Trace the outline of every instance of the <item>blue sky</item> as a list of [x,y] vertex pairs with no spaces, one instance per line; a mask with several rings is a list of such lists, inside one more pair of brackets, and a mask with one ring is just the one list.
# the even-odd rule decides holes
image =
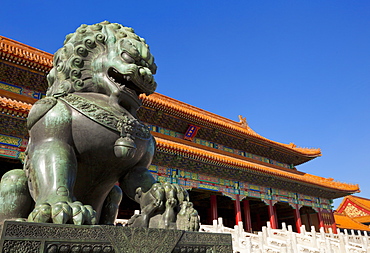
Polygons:
[[[91,24],[106,20],[134,28],[137,34],[145,38],[150,46],[158,67],[156,78],[158,85],[158,92],[233,120],[238,121],[239,113],[247,118],[250,127],[263,136],[282,143],[294,142],[297,146],[321,148],[323,156],[298,167],[302,171],[324,177],[331,177],[339,181],[360,185],[361,191],[357,196],[370,198],[370,111],[370,98],[370,1],[298,1],[262,1],[220,1],[216,0],[186,1],[82,1],[14,1],[2,0],[0,12],[0,35],[16,40],[48,52],[53,53],[62,46],[65,35],[72,32],[82,23]],[[336,207],[340,201],[335,201]]]

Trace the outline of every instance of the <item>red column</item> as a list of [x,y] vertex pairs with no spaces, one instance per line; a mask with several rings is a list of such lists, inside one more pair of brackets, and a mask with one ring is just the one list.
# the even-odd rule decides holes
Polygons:
[[332,228],[334,234],[337,234],[337,228],[334,216],[332,209],[330,212]]
[[235,202],[235,215],[236,225],[238,225],[239,221],[242,221],[241,212],[240,200],[239,195],[236,195],[236,198],[234,204]]
[[245,225],[245,231],[248,232],[252,232],[251,216],[250,211],[250,207],[249,200],[245,199],[246,200],[243,200],[244,215]]
[[318,208],[318,212],[317,216],[318,214],[319,225],[320,229],[322,227],[324,227],[324,221],[322,215],[321,208]]
[[299,205],[297,204],[295,205],[294,214],[296,225],[296,229],[298,233],[301,233],[301,230],[300,229],[302,225],[302,223],[299,209]]
[[210,196],[211,206],[211,215],[212,221],[218,219],[217,204],[217,197],[216,195],[212,195]]
[[270,219],[270,224],[272,229],[277,229],[276,214],[274,207],[274,205],[273,205],[271,200],[270,199],[268,207],[268,211]]
[[280,228],[277,226],[279,226],[277,214],[277,209],[275,208],[277,208],[274,204],[273,208],[274,206],[275,220],[276,228]]
[[329,224],[331,224],[330,219],[330,215],[326,209],[324,212],[322,210],[321,214],[323,218],[325,231],[327,233],[330,231],[328,230],[330,226]]

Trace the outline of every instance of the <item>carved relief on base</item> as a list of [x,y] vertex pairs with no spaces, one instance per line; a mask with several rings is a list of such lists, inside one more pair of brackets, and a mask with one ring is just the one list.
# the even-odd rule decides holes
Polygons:
[[2,248],[2,252],[45,252],[49,253],[76,252],[96,253],[100,252],[111,253],[129,252],[136,253],[163,253],[182,252],[227,253],[232,252],[232,240],[230,234],[205,233],[201,232],[188,232],[180,230],[140,228],[136,227],[104,226],[93,225],[93,226],[64,224],[64,225],[55,224],[35,223],[6,221],[3,226],[2,236],[0,242],[0,248]]

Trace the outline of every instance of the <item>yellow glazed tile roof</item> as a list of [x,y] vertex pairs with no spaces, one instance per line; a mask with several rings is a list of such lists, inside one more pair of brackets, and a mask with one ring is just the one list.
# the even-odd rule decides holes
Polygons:
[[140,97],[142,99],[144,106],[156,108],[161,108],[165,112],[167,112],[171,114],[176,113],[180,116],[194,120],[198,120],[207,124],[215,125],[228,130],[235,134],[235,133],[240,135],[249,136],[288,150],[292,151],[301,155],[312,157],[316,157],[321,156],[321,150],[312,148],[304,148],[298,147],[292,143],[288,144],[281,143],[270,140],[258,134],[254,131],[248,126],[242,126],[242,124],[232,120],[225,118],[213,113],[204,110],[158,93],[153,94],[148,96],[142,94]]
[[370,223],[370,214],[369,216],[355,217],[351,218],[354,220],[361,223]]
[[350,200],[354,203],[369,211],[370,211],[370,199],[362,198],[363,197],[353,196],[352,195],[350,196],[345,197]]
[[32,106],[32,104],[30,104],[23,102],[15,100],[5,97],[0,96],[0,106],[3,108],[8,108],[8,109],[22,112],[26,114],[28,114]]
[[7,54],[13,57],[15,57],[22,61],[26,61],[34,63],[43,66],[43,69],[51,69],[52,65],[53,55],[24,44],[8,38],[0,36],[0,50],[3,54]]
[[370,199],[368,199],[356,196],[350,195],[345,197],[344,197],[342,201],[339,206],[338,205],[337,211],[341,213],[344,209],[347,204],[347,203],[351,202],[356,205],[366,210],[370,213]]
[[191,142],[181,143],[185,141],[176,138],[153,132],[151,133],[156,137],[157,149],[169,150],[176,154],[185,154],[198,160],[210,160],[223,165],[229,165],[234,166],[246,171],[251,170],[283,178],[319,186],[324,188],[347,192],[359,192],[359,186],[356,185],[338,182],[330,178],[325,178],[301,172],[280,168],[274,168],[271,166],[267,166],[249,161],[245,159],[233,157],[229,155],[225,155],[220,152],[207,150],[199,147],[195,144]]
[[349,229],[365,231],[370,231],[370,227],[362,224],[354,220],[343,214],[335,213],[334,212],[334,216],[337,227],[343,229]]
[[178,116],[187,118],[193,120],[197,120],[211,125],[215,125],[220,127],[231,131],[232,133],[244,136],[250,136],[254,138],[274,145],[298,154],[310,157],[316,157],[321,156],[321,150],[312,148],[305,148],[297,147],[294,143],[286,144],[273,141],[261,136],[251,129],[248,125],[244,126],[240,123],[223,117],[179,101],[175,99],[169,97],[158,93],[155,93],[149,96],[143,95],[139,96],[142,99],[144,106],[155,108],[159,108],[165,112],[172,114],[177,114]]

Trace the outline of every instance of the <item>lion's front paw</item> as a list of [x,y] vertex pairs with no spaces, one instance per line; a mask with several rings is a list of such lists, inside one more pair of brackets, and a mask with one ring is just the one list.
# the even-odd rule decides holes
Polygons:
[[58,202],[53,204],[45,203],[36,206],[34,210],[30,214],[27,221],[33,222],[50,223],[63,224],[72,223],[76,225],[81,225],[85,224],[88,225],[92,225],[96,224],[96,213],[90,205],[84,205],[80,202],[77,201],[72,203],[66,202]]
[[184,201],[182,205],[181,204],[181,209],[177,216],[177,218],[176,225],[178,230],[195,231],[199,231],[200,225],[199,226],[200,222],[199,218],[198,213],[193,207],[193,204],[190,202]]
[[97,221],[96,220],[96,211],[89,205],[83,205],[81,202],[77,201],[71,204],[71,205],[73,212],[72,219],[74,224],[77,225],[84,225],[82,224],[89,225],[95,225]]

